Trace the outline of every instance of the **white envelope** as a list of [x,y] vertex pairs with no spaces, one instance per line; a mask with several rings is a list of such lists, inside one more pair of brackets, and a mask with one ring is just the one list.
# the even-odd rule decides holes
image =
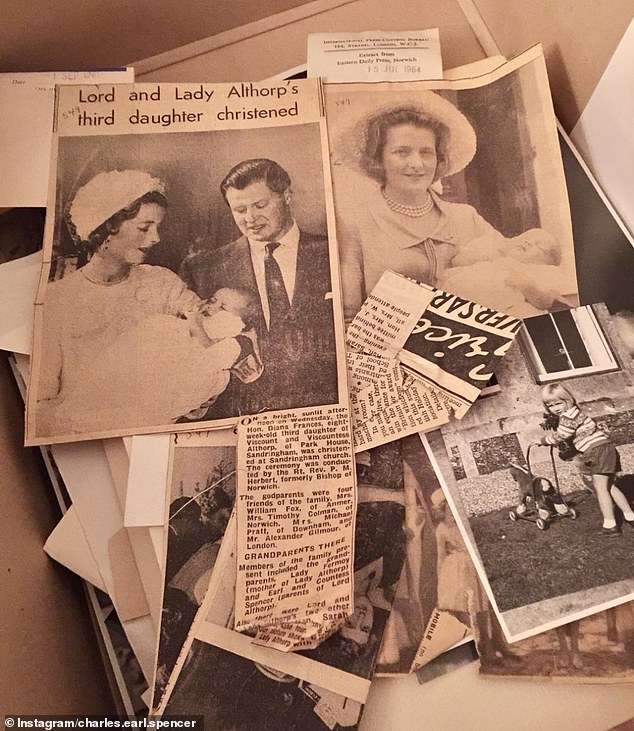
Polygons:
[[105,592],[107,591],[103,578],[91,550],[75,508],[71,506],[53,530],[44,545],[44,550],[51,558],[65,566],[89,583]]

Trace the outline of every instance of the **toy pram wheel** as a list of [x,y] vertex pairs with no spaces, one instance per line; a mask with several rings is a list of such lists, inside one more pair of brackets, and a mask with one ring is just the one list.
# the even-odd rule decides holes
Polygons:
[[536,523],[537,527],[541,530],[545,530],[547,526],[547,522],[541,518],[537,518]]
[[509,519],[513,522],[516,522],[518,517],[514,510],[510,510],[508,515]]
[[574,508],[570,507],[569,508],[568,513],[570,518],[574,520],[578,517],[578,513],[577,512]]

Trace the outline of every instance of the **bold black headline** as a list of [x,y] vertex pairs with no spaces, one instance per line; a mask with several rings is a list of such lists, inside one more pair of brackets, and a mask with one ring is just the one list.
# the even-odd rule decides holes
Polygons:
[[[290,100],[299,93],[298,85],[263,86],[250,83],[241,83],[232,85],[226,95],[226,100],[248,99],[254,102],[241,107],[227,104],[218,106],[218,89],[201,84],[194,86],[157,86],[153,89],[138,89],[126,92],[127,101],[148,103],[183,102],[195,103],[198,110],[200,102],[209,104],[216,120],[221,122],[262,120],[299,116],[298,102]],[[80,87],[78,99],[80,106],[76,117],[79,127],[115,126],[118,109],[115,105],[107,112],[90,110],[90,105],[116,104],[118,95],[122,93],[120,88],[113,86],[97,91],[89,91]],[[206,111],[192,111],[184,105],[179,108],[174,106],[168,111],[148,114],[145,107],[138,107],[131,113],[126,109],[128,123],[135,126],[156,125],[167,127],[177,124],[198,124],[208,115]],[[274,106],[257,106],[258,99],[268,100],[274,99],[280,103]]]

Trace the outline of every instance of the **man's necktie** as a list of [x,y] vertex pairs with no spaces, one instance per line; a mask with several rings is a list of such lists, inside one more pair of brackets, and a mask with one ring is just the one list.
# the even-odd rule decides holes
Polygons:
[[274,331],[284,319],[290,310],[290,303],[279,265],[272,253],[280,246],[279,242],[271,242],[266,244],[265,249],[264,266],[266,290],[268,300],[270,317],[269,320],[269,331]]

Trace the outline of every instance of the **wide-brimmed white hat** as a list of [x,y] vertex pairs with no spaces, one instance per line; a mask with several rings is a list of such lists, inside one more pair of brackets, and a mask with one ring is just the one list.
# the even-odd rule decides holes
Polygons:
[[154,192],[165,194],[165,187],[162,181],[143,171],[135,170],[113,170],[99,173],[78,190],[69,207],[68,213],[71,224],[77,237],[84,241],[101,225],[119,211],[129,206],[147,193]]
[[[455,174],[465,168],[474,157],[477,147],[477,141],[475,131],[466,116],[449,101],[433,91],[427,90],[399,92],[387,90],[381,97],[381,103],[377,106],[378,95],[360,92],[350,96],[350,105],[342,106],[340,111],[333,110],[336,118],[333,124],[337,127],[345,125],[334,144],[333,164],[346,164],[367,175],[362,163],[366,142],[369,122],[381,115],[403,109],[408,109],[422,113],[443,124],[447,130],[446,159],[442,177]],[[385,97],[392,97],[388,102]]]

